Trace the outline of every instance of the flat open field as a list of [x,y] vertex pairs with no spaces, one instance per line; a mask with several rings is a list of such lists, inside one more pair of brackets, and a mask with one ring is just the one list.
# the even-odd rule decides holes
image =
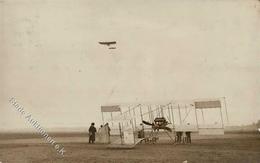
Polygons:
[[66,151],[64,157],[61,157],[56,151],[52,145],[46,144],[42,138],[34,137],[23,135],[19,137],[7,135],[0,135],[0,162],[5,163],[63,163],[61,162],[70,163],[119,163],[156,163],[158,162],[181,163],[186,160],[190,163],[197,162],[197,163],[206,162],[215,162],[240,163],[238,162],[247,163],[260,162],[260,134],[254,133],[228,133],[223,136],[203,136],[193,135],[192,145],[176,145],[170,144],[170,140],[164,139],[156,144],[139,144],[133,149],[126,149],[122,150],[114,149],[106,149],[105,145],[97,144],[92,145],[87,143],[88,138],[83,134],[60,134],[53,136],[56,141],[63,145]]

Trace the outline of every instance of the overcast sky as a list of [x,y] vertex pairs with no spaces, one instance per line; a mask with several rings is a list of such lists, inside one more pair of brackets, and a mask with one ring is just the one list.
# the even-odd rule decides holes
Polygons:
[[[1,57],[0,62],[1,74],[0,129],[10,130],[22,128],[30,128],[8,102],[8,98],[13,97],[46,128],[55,127],[88,127],[91,121],[99,123],[101,119],[100,105],[108,103],[121,102],[150,101],[164,101],[178,99],[184,99],[226,97],[230,120],[231,124],[248,124],[260,119],[260,3],[256,0],[216,0],[186,1],[131,0],[127,1],[113,0],[9,0],[0,0],[1,31]],[[109,50],[106,46],[98,45],[98,41],[111,41],[117,41],[116,50]]]

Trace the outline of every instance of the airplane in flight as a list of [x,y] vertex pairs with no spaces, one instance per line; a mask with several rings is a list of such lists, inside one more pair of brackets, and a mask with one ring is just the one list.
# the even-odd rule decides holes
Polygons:
[[107,45],[108,46],[116,44],[116,41],[110,41],[106,42],[99,42],[99,44],[103,45]]

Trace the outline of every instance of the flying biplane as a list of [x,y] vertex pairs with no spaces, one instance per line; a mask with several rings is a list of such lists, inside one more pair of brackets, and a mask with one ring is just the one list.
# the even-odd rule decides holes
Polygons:
[[103,45],[107,45],[108,46],[116,44],[116,41],[110,41],[106,42],[99,42],[99,44]]

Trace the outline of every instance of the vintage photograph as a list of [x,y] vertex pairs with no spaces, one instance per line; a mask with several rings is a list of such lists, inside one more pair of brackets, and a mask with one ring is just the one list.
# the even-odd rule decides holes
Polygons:
[[0,116],[0,163],[260,163],[260,0],[83,0],[0,0]]

